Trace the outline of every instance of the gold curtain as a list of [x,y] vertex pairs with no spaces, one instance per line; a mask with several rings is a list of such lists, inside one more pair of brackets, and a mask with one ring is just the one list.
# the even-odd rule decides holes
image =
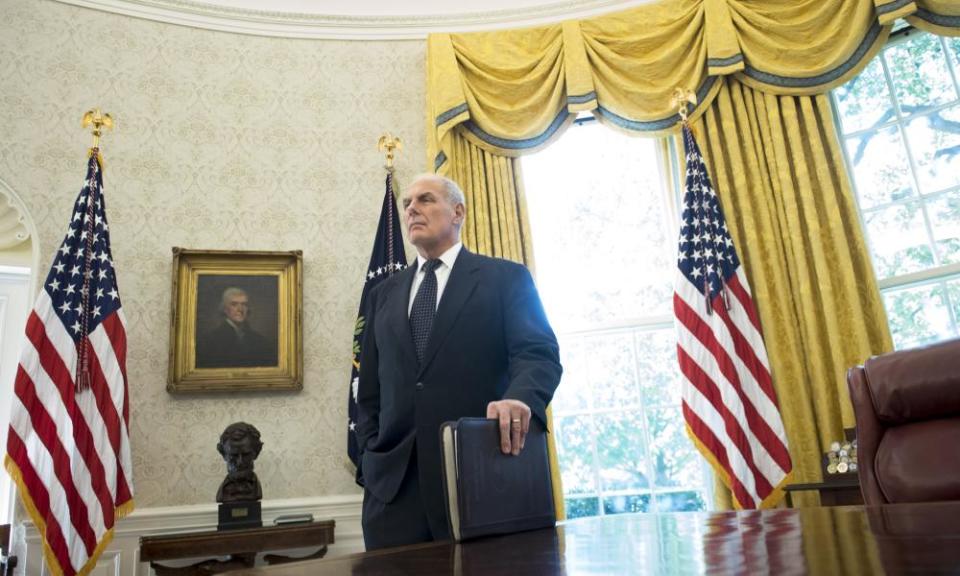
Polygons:
[[[517,159],[501,156],[482,149],[457,133],[453,140],[450,161],[451,171],[449,176],[461,186],[468,207],[461,232],[464,245],[470,250],[480,254],[507,259],[523,264],[535,275],[528,216]],[[565,511],[561,479],[554,436],[548,433],[548,450],[554,494],[554,504],[559,519],[565,519]],[[552,408],[547,408],[547,426],[552,431]]]
[[845,386],[845,370],[872,355],[892,350],[892,341],[846,173],[828,96],[779,96],[757,91],[732,78],[723,79],[717,98],[693,127],[725,213],[729,227],[751,283],[761,322],[794,466],[795,482],[819,482],[821,453],[831,441],[843,438],[842,428],[855,425]]

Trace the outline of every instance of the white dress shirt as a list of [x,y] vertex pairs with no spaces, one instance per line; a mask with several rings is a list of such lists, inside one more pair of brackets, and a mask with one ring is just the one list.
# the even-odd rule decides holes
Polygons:
[[[462,242],[458,242],[442,254],[439,258],[441,264],[434,270],[437,281],[437,294],[436,303],[438,307],[440,301],[453,266],[462,247]],[[417,259],[418,269],[413,281],[411,288],[408,305],[408,318],[411,312],[413,304],[418,290],[425,276],[424,265],[428,260],[418,253]]]

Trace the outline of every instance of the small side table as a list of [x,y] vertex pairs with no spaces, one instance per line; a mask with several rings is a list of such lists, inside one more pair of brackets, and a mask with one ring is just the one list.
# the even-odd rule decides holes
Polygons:
[[[327,550],[327,545],[334,542],[335,520],[326,520],[302,524],[222,531],[211,531],[140,537],[140,561],[150,562],[157,576],[196,576],[220,573],[236,569],[253,567],[258,553],[273,550],[313,547],[320,547],[315,553],[301,558],[295,558],[268,554],[263,557],[269,565],[308,559],[322,558]],[[229,561],[207,560],[187,567],[172,567],[161,565],[157,561],[230,555]]]
[[[838,477],[827,482],[788,485],[784,488],[789,497],[795,491],[815,490],[819,492],[821,504],[823,506],[863,505],[863,501],[857,474],[851,474]],[[792,498],[789,503],[792,508]]]

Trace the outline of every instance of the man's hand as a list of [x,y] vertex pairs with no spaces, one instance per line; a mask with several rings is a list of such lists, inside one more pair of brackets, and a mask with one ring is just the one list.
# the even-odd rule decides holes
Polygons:
[[531,415],[531,410],[526,404],[518,400],[506,399],[489,403],[487,409],[487,418],[497,419],[499,423],[501,442],[501,449],[504,454],[518,455],[524,446],[525,437],[529,430]]

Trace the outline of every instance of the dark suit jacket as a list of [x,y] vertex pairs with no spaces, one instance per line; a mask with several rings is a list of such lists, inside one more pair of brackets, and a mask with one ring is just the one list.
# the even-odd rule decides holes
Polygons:
[[247,327],[242,338],[238,336],[237,331],[224,320],[213,330],[203,335],[198,339],[196,353],[196,368],[250,367],[261,366],[276,366],[278,362],[278,353],[276,343],[272,343],[260,334]]
[[475,255],[462,248],[454,264],[439,303],[423,365],[418,366],[408,315],[410,289],[417,269],[412,265],[376,287],[369,295],[359,377],[357,434],[361,455],[358,479],[379,500],[389,503],[395,497],[416,446],[421,495],[432,527],[447,525],[442,495],[439,431],[441,423],[467,416],[485,417],[488,402],[506,398],[519,400],[527,404],[535,417],[545,424],[545,411],[560,380],[559,348],[528,270],[521,265],[504,260]]

